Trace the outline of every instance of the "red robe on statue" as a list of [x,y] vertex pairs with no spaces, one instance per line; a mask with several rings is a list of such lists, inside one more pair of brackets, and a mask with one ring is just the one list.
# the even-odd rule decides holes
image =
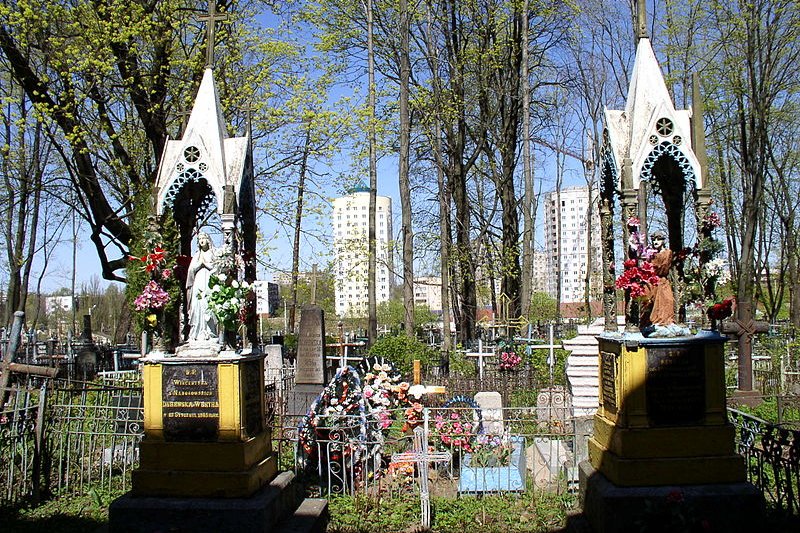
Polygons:
[[646,298],[642,310],[640,322],[641,328],[652,324],[668,326],[675,323],[674,297],[671,284],[668,278],[669,271],[672,264],[672,250],[664,248],[653,256],[650,261],[654,268],[655,272],[659,277],[659,281],[655,286],[649,285],[645,294]]

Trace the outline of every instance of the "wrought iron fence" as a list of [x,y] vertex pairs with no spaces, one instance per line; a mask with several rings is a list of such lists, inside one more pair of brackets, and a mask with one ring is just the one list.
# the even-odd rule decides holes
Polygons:
[[8,402],[0,410],[0,503],[15,503],[29,498],[38,501],[42,485],[42,477],[41,473],[42,461],[41,449],[44,426],[42,405],[45,403],[46,387],[34,389],[7,388]]
[[737,450],[746,460],[748,480],[761,490],[767,502],[773,505],[780,511],[795,515],[800,514],[800,431],[781,427],[735,409],[729,409],[730,419],[736,428]]
[[[293,374],[288,369],[268,379],[267,402],[273,434],[273,447],[282,470],[293,469],[322,493],[348,492],[369,494],[415,492],[414,465],[391,459],[393,454],[412,449],[410,427],[424,426],[429,447],[452,453],[451,462],[431,464],[433,494],[446,495],[532,489],[556,491],[576,490],[577,464],[586,457],[586,440],[591,432],[591,419],[573,419],[560,391],[539,391],[547,397],[535,406],[485,408],[434,405],[422,409],[409,423],[407,411],[391,412],[392,423],[386,427],[387,418],[374,415],[340,416],[314,428],[314,439],[303,443],[300,430],[304,415],[287,411],[287,396],[292,392]],[[57,384],[50,388],[14,389],[0,419],[0,503],[7,504],[38,497],[41,492],[83,490],[90,486],[126,490],[130,472],[138,463],[138,445],[143,433],[142,391],[138,372],[101,374],[99,384],[72,389]],[[730,416],[737,429],[737,448],[747,461],[749,478],[779,510],[800,515],[800,432],[766,422],[733,409]],[[500,447],[503,458],[491,450]]]
[[49,477],[53,490],[62,491],[82,490],[89,486],[100,486],[106,489],[126,490],[129,483],[129,473],[138,462],[138,444],[143,435],[143,409],[141,384],[133,386],[134,375],[107,376],[104,386],[88,386],[77,389],[67,388],[53,388],[47,411],[47,451],[51,465]]

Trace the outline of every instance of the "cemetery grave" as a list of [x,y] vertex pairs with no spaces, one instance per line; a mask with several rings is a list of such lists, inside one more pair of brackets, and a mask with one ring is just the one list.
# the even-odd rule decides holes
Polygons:
[[[558,511],[563,513],[580,497],[585,521],[596,531],[621,532],[650,526],[755,530],[762,525],[764,499],[793,519],[799,515],[800,432],[781,420],[792,416],[793,402],[778,402],[777,424],[726,407],[725,333],[736,339],[738,399],[754,398],[752,343],[769,325],[753,320],[749,302],[738,303],[734,320],[732,299],[708,305],[709,330],[693,331],[683,323],[690,294],[703,306],[715,300],[715,279],[701,278],[713,255],[718,215],[712,213],[704,141],[702,101],[695,81],[691,110],[675,110],[646,32],[644,2],[637,2],[637,50],[626,110],[606,110],[600,195],[603,231],[604,331],[585,330],[571,343],[558,342],[551,323],[545,339],[513,335],[528,325],[528,317],[511,315],[511,297],[499,294],[496,319],[483,325],[490,335],[460,352],[471,371],[468,382],[458,371],[424,374],[416,360],[409,380],[389,358],[356,356],[340,330],[338,343],[326,344],[325,312],[314,300],[302,309],[295,362],[288,366],[279,346],[261,347],[256,340],[251,284],[256,276],[256,202],[251,137],[228,137],[214,78],[215,23],[229,18],[209,2],[206,32],[206,67],[182,138],[166,140],[154,187],[155,210],[132,262],[130,286],[139,291],[133,306],[145,332],[135,370],[125,370],[120,352],[113,359],[113,372],[100,371],[110,361],[94,342],[88,315],[81,336],[69,342],[68,363],[52,351],[40,355],[35,332],[29,333],[25,361],[18,359],[23,320],[17,315],[0,364],[0,503],[16,511],[58,495],[91,494],[108,510],[108,529],[115,532],[186,531],[322,531],[328,526],[328,498],[380,507],[385,501],[411,505],[416,511],[388,530],[458,530],[479,526],[509,532],[564,524],[540,523],[542,491],[560,496]],[[785,392],[798,366],[782,354],[764,365],[762,387]],[[625,258],[623,272],[615,280],[613,215],[617,206]],[[157,217],[172,224],[181,261],[158,231]],[[447,506],[480,508],[484,521],[445,513]],[[693,213],[697,244],[685,246],[687,211]],[[211,218],[221,231],[219,249],[202,229]],[[73,365],[81,381],[59,379],[61,362]],[[615,287],[624,293],[624,329],[619,330]],[[559,352],[565,345],[572,353],[572,368],[559,371]],[[370,517],[343,510],[333,521]],[[485,521],[487,502],[502,507]],[[99,494],[114,494],[106,503]]]

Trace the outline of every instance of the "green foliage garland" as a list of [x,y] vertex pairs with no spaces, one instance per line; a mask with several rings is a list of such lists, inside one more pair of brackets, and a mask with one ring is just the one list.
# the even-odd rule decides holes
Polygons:
[[[156,222],[151,205],[152,197],[149,191],[145,190],[138,193],[135,197],[134,207],[130,223],[132,234],[129,250],[132,257],[142,257],[153,252],[155,245],[165,249],[167,265],[172,269],[179,254],[179,238],[177,226],[171,213],[167,212]],[[182,292],[180,282],[174,274],[168,280],[159,280],[159,284],[169,295],[169,300],[160,313],[161,330],[168,349],[174,347],[180,341],[179,320]],[[130,260],[126,268],[127,283],[126,290],[126,299],[133,318],[133,325],[138,338],[144,330],[152,329],[147,321],[148,312],[135,310],[134,302],[151,278],[150,273],[145,270],[141,262]]]

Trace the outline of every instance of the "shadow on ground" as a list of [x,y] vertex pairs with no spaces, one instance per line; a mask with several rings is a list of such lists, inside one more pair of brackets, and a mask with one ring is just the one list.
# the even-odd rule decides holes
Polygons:
[[[767,512],[763,522],[763,526],[760,530],[765,532],[776,533],[797,533],[800,529],[800,516],[794,515],[788,515],[777,512]],[[581,512],[577,511],[568,515],[565,527],[550,531],[549,533],[594,533]],[[675,531],[666,527],[660,528],[656,525],[646,530],[649,532],[660,533],[675,533]],[[717,529],[706,529],[699,528],[695,529],[686,529],[687,533],[691,533],[695,531],[699,533],[707,533],[717,532]],[[642,530],[631,529],[629,533],[638,533]]]
[[21,516],[17,511],[0,509],[0,531],[7,533],[82,533],[95,531],[104,526],[107,522],[86,517],[79,517],[63,514],[57,514],[46,517]]

